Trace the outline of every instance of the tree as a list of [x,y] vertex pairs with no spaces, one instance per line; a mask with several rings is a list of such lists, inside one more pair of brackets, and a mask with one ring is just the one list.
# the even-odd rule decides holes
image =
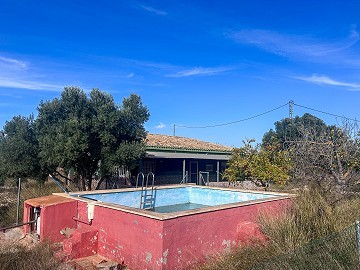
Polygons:
[[326,194],[346,193],[346,189],[351,187],[355,182],[359,180],[360,150],[359,138],[356,131],[354,131],[355,126],[349,123],[349,121],[344,121],[341,128],[334,126],[329,126],[322,132],[310,127],[299,129],[301,135],[299,138],[289,142],[290,156],[294,164],[294,178],[303,184],[310,185],[314,185],[318,187]]
[[38,116],[36,122],[36,127],[39,143],[41,164],[49,171],[58,172],[57,168],[74,169],[79,177],[82,189],[91,189],[93,175],[97,172],[103,175],[108,174],[115,165],[127,165],[132,160],[139,159],[144,151],[134,151],[137,155],[123,154],[124,144],[137,149],[141,149],[146,133],[143,126],[149,117],[148,109],[141,103],[141,98],[133,94],[128,98],[124,99],[122,106],[115,104],[112,96],[97,89],[93,89],[88,97],[82,89],[75,87],[66,87],[60,97],[51,101],[41,102],[38,108]]
[[251,143],[255,140],[249,140],[244,142],[244,147],[234,149],[228,164],[229,166],[224,173],[224,178],[230,181],[241,181],[248,180],[252,181],[256,184],[265,187],[269,180],[278,184],[284,184],[289,178],[289,173],[291,166],[291,164],[286,151],[281,150],[277,147],[271,146],[260,147],[260,145],[252,146]]
[[24,178],[29,177],[36,178],[40,180],[44,180],[41,173],[38,155],[38,142],[35,134],[34,125],[34,120],[33,116],[28,117],[16,116],[11,120],[6,122],[0,140],[0,171],[3,177],[8,177],[15,178],[20,177]]
[[305,129],[310,128],[319,135],[327,130],[327,126],[324,121],[306,112],[302,117],[296,116],[294,119],[286,118],[279,121],[275,122],[275,130],[271,129],[266,133],[264,135],[262,141],[262,145],[280,144],[282,149],[287,149],[288,142],[300,139],[302,135],[302,131]]

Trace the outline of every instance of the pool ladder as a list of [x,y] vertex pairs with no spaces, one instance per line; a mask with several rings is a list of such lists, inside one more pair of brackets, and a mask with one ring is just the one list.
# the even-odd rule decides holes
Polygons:
[[[142,182],[141,186],[140,205],[140,209],[145,209],[149,210],[154,208],[154,181],[155,175],[151,172],[147,174],[146,181],[143,173],[138,173],[137,183],[136,188],[138,185],[138,181],[141,177]],[[151,182],[151,186],[149,186],[149,178]]]

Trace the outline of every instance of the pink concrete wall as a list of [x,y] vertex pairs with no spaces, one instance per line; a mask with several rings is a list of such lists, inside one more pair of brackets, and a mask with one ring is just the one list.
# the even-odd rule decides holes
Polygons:
[[74,202],[69,202],[46,206],[42,208],[41,207],[41,211],[40,218],[41,216],[40,237],[41,242],[46,239],[52,241],[57,242],[62,241],[65,237],[59,231],[67,227],[74,228],[76,224],[72,217],[76,215],[76,201],[72,201]]
[[[274,214],[282,210],[281,208],[289,204],[289,199],[263,203],[180,217],[163,221],[103,207],[95,206],[95,212],[92,225],[78,223],[78,227],[90,227],[98,229],[99,234],[98,245],[98,254],[120,263],[124,263],[132,269],[180,269],[210,254],[227,251],[237,244],[246,244],[252,236],[264,239],[256,222],[259,211],[263,211]],[[87,221],[87,210],[86,203],[78,202],[79,217]]]
[[[73,201],[60,203],[51,205],[41,206],[41,211],[40,216],[41,220],[40,225],[40,241],[47,240],[57,242],[64,240],[64,236],[60,234],[60,230],[61,230],[67,227],[74,228],[76,225],[75,221],[71,218],[76,215],[76,206],[77,202],[75,200]],[[25,201],[24,206],[24,212],[23,221],[26,222],[30,221],[30,213],[32,206]],[[24,233],[29,233],[32,225],[27,225],[23,227]]]
[[237,244],[246,244],[254,237],[264,241],[264,237],[260,231],[257,223],[257,218],[259,211],[265,211],[266,213],[279,212],[288,202],[283,200],[279,200],[258,204],[256,204],[210,212],[173,219],[164,221],[163,269],[180,269],[187,266],[195,261],[203,259],[207,255],[228,251]]
[[[163,222],[161,221],[104,207],[95,206],[94,217],[91,225],[87,225],[82,223],[78,223],[78,227],[88,227],[97,228],[99,233],[98,244],[98,254],[120,263],[124,263],[132,269],[160,269],[163,252],[162,246],[163,240]],[[79,218],[86,220],[87,216],[87,210],[86,203],[79,202]],[[157,263],[160,267],[156,267]]]

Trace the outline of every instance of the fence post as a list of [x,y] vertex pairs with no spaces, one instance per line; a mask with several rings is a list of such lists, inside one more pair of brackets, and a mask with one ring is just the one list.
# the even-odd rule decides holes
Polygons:
[[358,256],[359,258],[359,262],[360,260],[360,221],[356,221],[355,223],[356,239],[356,244]]
[[17,226],[19,223],[19,216],[20,206],[20,202],[21,186],[21,178],[19,178],[18,181],[18,190],[17,205],[16,223]]

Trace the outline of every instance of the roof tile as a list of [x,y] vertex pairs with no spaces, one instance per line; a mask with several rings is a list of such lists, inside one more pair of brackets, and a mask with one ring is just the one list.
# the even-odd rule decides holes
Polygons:
[[233,149],[230,147],[214,143],[206,142],[195,139],[183,137],[175,136],[171,136],[159,134],[147,134],[146,143],[147,146],[150,147],[167,148],[171,149],[190,150],[213,151],[222,151],[229,152]]

